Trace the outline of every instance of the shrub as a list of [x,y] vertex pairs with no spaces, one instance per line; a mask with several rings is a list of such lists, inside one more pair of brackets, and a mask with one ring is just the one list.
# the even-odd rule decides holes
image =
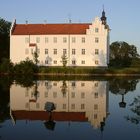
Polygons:
[[21,62],[15,65],[14,70],[15,74],[21,74],[26,75],[33,74],[38,72],[38,66],[33,63],[34,62],[28,59],[24,60],[26,61],[21,61]]
[[0,66],[0,73],[12,73],[13,71],[13,66],[14,66],[12,62],[8,59],[7,58],[3,58],[1,63]]

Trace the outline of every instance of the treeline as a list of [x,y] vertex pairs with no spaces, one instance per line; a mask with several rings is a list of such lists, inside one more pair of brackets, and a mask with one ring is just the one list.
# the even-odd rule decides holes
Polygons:
[[11,22],[9,22],[1,18],[0,19],[0,62],[1,62],[3,58],[9,58],[9,54],[10,44],[10,35],[9,34],[10,30]]
[[140,67],[140,56],[137,51],[137,47],[133,45],[129,45],[128,43],[121,41],[123,42],[115,41],[117,42],[113,42],[110,46],[110,62],[109,66],[114,67]]
[[7,58],[3,58],[0,64],[0,73],[3,74],[9,74],[16,75],[14,74],[19,75],[30,75],[38,72],[38,66],[34,64],[34,63],[33,61],[28,59],[28,58],[24,61],[19,62],[21,63],[14,64],[8,59]]

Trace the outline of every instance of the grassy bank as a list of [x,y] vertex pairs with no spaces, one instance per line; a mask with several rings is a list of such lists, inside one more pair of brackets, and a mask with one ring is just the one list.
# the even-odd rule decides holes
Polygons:
[[116,68],[112,67],[108,68],[101,68],[85,67],[65,67],[67,68],[59,67],[48,67],[50,68],[44,67],[40,67],[38,73],[36,74],[41,75],[98,75],[96,76],[104,75],[108,76],[117,75],[123,75],[121,76],[130,75],[140,75],[140,68]]
[[34,75],[61,75],[59,76],[65,75],[63,76],[68,75],[73,76],[71,75],[77,76],[83,75],[81,76],[92,76],[90,75],[97,76],[140,76],[140,68],[138,67],[119,68],[111,67],[107,68],[103,68],[87,67],[37,67],[33,65],[29,65],[30,63],[29,64],[27,63],[28,64],[13,66],[15,67],[9,69],[9,67],[3,68],[5,69],[0,69],[0,75]]

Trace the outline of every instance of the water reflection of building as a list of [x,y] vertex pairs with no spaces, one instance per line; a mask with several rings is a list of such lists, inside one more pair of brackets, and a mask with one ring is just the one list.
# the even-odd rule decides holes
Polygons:
[[44,107],[46,102],[52,102],[55,104],[56,110],[54,110],[53,115],[52,114],[54,120],[59,121],[89,121],[95,128],[99,128],[102,127],[107,116],[108,110],[108,82],[106,81],[37,81],[35,85],[33,87],[29,88],[22,87],[19,85],[14,84],[11,86],[10,93],[10,106],[11,110],[10,112],[12,117],[14,121],[23,119],[30,120],[47,120],[48,118],[48,113],[46,112]]

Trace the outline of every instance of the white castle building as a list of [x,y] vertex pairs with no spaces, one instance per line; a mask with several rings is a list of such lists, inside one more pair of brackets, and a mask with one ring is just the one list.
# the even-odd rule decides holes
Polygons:
[[33,60],[33,55],[36,51],[38,55],[38,65],[47,66],[62,66],[62,56],[65,56],[67,59],[67,66],[88,66],[103,67],[107,67],[109,62],[109,26],[107,25],[106,18],[104,10],[103,10],[101,18],[96,17],[92,23],[75,23],[51,24],[43,23],[45,24],[17,24],[15,19],[11,27],[10,34],[10,58],[13,63],[18,63],[28,58]]

